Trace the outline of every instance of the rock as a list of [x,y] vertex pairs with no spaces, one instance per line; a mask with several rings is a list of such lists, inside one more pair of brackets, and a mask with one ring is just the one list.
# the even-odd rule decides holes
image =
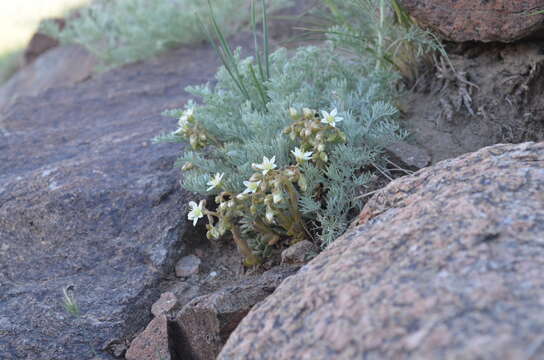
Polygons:
[[184,257],[179,260],[175,266],[175,272],[177,277],[188,277],[194,274],[198,273],[201,262],[199,258],[193,255],[189,255]]
[[427,166],[431,163],[431,157],[428,151],[422,147],[407,143],[403,142],[397,142],[387,146],[386,149],[392,158],[396,165],[400,166],[404,166],[409,168],[418,170],[423,168]]
[[230,334],[254,305],[269,296],[274,290],[285,278],[294,274],[299,267],[281,267],[270,270],[258,278],[244,281],[238,285],[225,288],[208,295],[196,298],[183,307],[176,317],[177,333],[172,340],[180,357],[184,359],[214,360],[217,356]]
[[167,313],[176,307],[177,303],[177,297],[171,292],[167,292],[162,294],[158,301],[154,303],[151,309],[152,314],[156,317],[160,316]]
[[544,0],[534,0],[518,1],[504,0],[484,1],[462,0],[399,0],[400,4],[417,20],[418,24],[429,28],[445,39],[457,42],[477,41],[486,42],[496,41],[503,42],[512,42],[530,35],[543,28],[544,15],[531,15],[536,11],[544,9]]
[[[37,59],[41,55],[47,51],[59,45],[58,40],[39,32],[36,32],[31,39],[24,53],[24,58],[27,65],[31,63]],[[65,20],[57,18],[58,19],[50,19],[53,21],[62,29],[65,25]]]
[[151,321],[144,331],[133,340],[126,354],[125,358],[128,360],[171,360],[171,356],[169,348],[168,333],[168,325],[166,315],[160,315]]
[[0,111],[12,103],[18,98],[22,96],[35,96],[50,88],[66,86],[75,84],[91,77],[98,62],[96,58],[83,48],[77,45],[67,45],[54,48],[40,56],[33,62],[29,65],[25,66],[16,73],[4,84],[0,88]]
[[544,209],[544,143],[525,143],[518,145],[497,145],[421,170],[413,175],[395,180],[369,201],[358,224],[293,276],[285,280],[274,293],[251,311],[232,334],[218,359],[544,359],[542,336],[544,332]]
[[[171,129],[175,122],[159,115],[166,109],[182,106],[189,98],[183,89],[188,85],[202,83],[212,79],[218,64],[213,49],[203,45],[178,50],[151,61],[107,72],[81,83],[50,89],[34,97],[21,96],[0,112],[0,314],[0,356],[1,360],[24,359],[88,359],[93,351],[108,359],[118,346],[129,340],[151,320],[150,307],[160,296],[159,284],[174,270],[175,261],[189,251],[184,244],[184,236],[198,238],[183,215],[191,195],[179,188],[179,169],[172,168],[180,150],[179,145],[151,145],[150,138]],[[81,309],[81,317],[76,319],[65,313],[62,303],[62,287],[73,285],[75,298]],[[55,48],[37,59],[33,66],[62,48]]]
[[290,246],[281,253],[281,260],[283,264],[303,264],[307,262],[318,254],[320,250],[311,241],[305,240]]

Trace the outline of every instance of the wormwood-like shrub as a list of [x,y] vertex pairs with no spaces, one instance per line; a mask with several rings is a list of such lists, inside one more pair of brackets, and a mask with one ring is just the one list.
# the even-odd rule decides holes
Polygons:
[[[254,82],[259,64],[252,58],[240,59],[239,53],[234,53],[231,65],[237,68],[222,67],[217,74],[217,83],[214,87],[209,84],[187,88],[189,92],[202,100],[200,105],[190,102],[183,109],[167,111],[166,115],[178,119],[178,129],[155,140],[187,143],[192,149],[184,152],[178,162],[184,172],[183,187],[204,197],[200,203],[191,203],[188,217],[195,223],[205,217],[208,238],[232,236],[250,266],[271,252],[273,246],[282,242],[294,243],[303,239],[315,240],[325,247],[345,230],[351,218],[360,209],[362,202],[359,197],[372,180],[374,168],[382,162],[382,150],[384,146],[405,136],[395,121],[397,110],[388,103],[389,86],[378,71],[366,72],[358,63],[345,60],[328,44],[323,47],[302,47],[291,58],[283,48],[271,54],[268,62],[269,77]],[[244,85],[245,91],[240,90],[240,80]]]
[[[208,8],[208,3],[204,0],[99,0],[80,10],[78,15],[68,19],[65,27],[61,30],[55,22],[47,22],[42,26],[42,31],[58,39],[63,43],[74,43],[82,45],[101,60],[105,68],[117,66],[147,58],[172,47],[206,39],[200,27],[197,15]],[[228,33],[235,30],[248,19],[247,11],[242,10],[248,7],[248,0],[213,0],[217,20],[224,31]],[[271,0],[268,5],[273,8],[279,8],[288,4],[290,0]]]

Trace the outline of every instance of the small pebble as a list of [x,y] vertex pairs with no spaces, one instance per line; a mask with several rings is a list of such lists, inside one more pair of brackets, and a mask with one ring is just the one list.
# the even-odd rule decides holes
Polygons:
[[175,295],[171,292],[166,292],[161,295],[159,300],[156,301],[152,306],[151,311],[154,316],[157,317],[168,312],[174,308],[177,304],[177,299]]
[[175,267],[175,272],[177,277],[189,277],[194,274],[198,273],[201,262],[200,258],[193,255],[189,255],[179,260]]

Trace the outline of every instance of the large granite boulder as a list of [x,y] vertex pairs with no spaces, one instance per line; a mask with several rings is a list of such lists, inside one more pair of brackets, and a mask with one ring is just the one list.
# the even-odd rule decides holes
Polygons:
[[[173,272],[175,262],[184,254],[184,239],[188,224],[182,213],[190,196],[179,188],[179,170],[172,168],[181,147],[174,145],[151,145],[151,138],[172,128],[173,120],[159,116],[164,109],[181,106],[187,99],[184,86],[205,82],[212,78],[218,64],[213,50],[205,45],[179,50],[147,63],[129,66],[72,86],[52,88],[34,97],[22,96],[0,112],[0,359],[57,360],[69,359],[110,358],[110,353],[121,354],[124,345],[151,320],[150,306],[160,295],[159,284],[166,272]],[[80,318],[71,317],[62,306],[62,288],[71,286],[81,311]],[[56,48],[43,56],[54,54]]]
[[544,14],[534,14],[544,8],[544,0],[526,0],[522,1],[502,0],[481,1],[469,0],[399,0],[400,4],[417,20],[419,24],[428,27],[445,39],[459,42],[474,41],[489,42],[494,41],[511,42],[525,37],[543,29]]
[[498,145],[426,168],[410,176],[396,180],[369,201],[356,225],[328,249],[279,286],[275,293],[251,311],[232,334],[218,359],[532,359],[544,358],[544,143],[525,143],[518,145]]

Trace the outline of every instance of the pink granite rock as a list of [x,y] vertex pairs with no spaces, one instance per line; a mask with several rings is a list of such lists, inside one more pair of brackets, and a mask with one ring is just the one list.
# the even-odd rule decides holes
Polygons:
[[171,356],[169,348],[167,319],[165,315],[162,315],[152,320],[144,331],[133,340],[126,354],[126,360],[170,360]]
[[494,146],[451,160],[447,160],[409,176],[395,180],[369,201],[359,223],[293,276],[285,280],[272,295],[252,309],[229,338],[218,359],[313,359],[544,359],[544,146],[544,142]]
[[428,27],[445,39],[458,42],[473,41],[491,42],[489,41],[511,42],[525,37],[543,28],[544,14],[533,15],[536,11],[544,9],[544,0],[527,0],[523,1],[501,0],[482,1],[466,0],[399,0],[402,5],[417,21],[421,25]]

